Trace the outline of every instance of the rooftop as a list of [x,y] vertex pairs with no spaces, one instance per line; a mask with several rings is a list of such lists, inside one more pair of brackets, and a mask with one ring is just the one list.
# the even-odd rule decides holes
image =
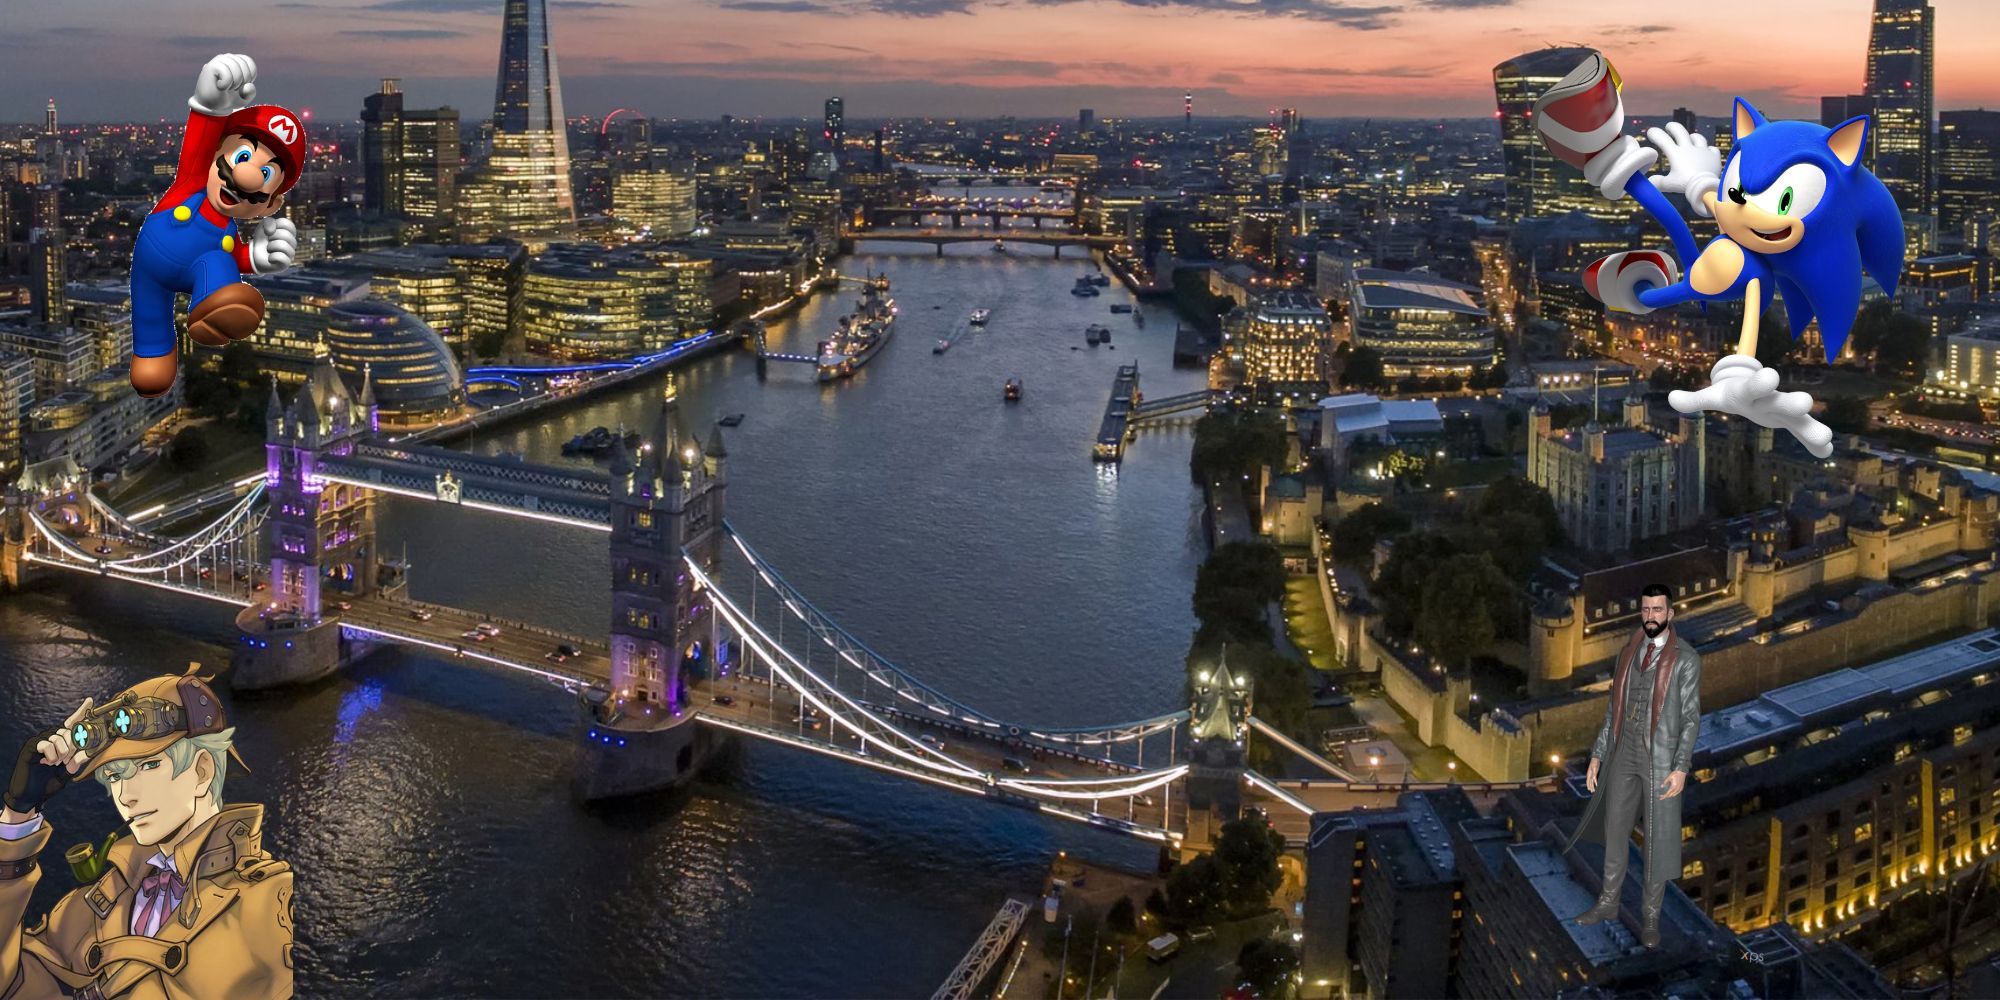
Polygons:
[[1695,753],[1711,761],[1731,760],[1757,749],[1797,737],[1813,729],[1853,721],[1877,709],[1889,709],[1931,692],[1952,688],[2000,666],[2000,630],[1989,629],[1895,657],[1861,668],[1836,670],[1765,693],[1757,699],[1708,713],[1703,719]]
[[1407,308],[1440,309],[1471,315],[1485,315],[1485,310],[1474,297],[1477,289],[1422,272],[1402,272],[1377,268],[1356,268],[1354,272],[1354,293],[1356,308]]
[[1324,398],[1318,403],[1321,421],[1332,419],[1336,433],[1343,435],[1378,429],[1441,427],[1443,418],[1437,402],[1433,400],[1383,400],[1371,394],[1354,393]]
[[1677,606],[1683,602],[1721,589],[1728,584],[1727,553],[1716,548],[1700,547],[1584,574],[1582,588],[1587,622],[1594,625],[1637,614],[1641,589],[1650,583],[1660,582],[1674,590],[1673,601]]

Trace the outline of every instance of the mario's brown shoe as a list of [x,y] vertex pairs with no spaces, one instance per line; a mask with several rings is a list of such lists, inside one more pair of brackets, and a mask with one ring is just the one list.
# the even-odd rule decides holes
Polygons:
[[189,335],[198,343],[215,346],[246,338],[256,331],[264,315],[265,301],[260,292],[250,285],[240,282],[223,286],[192,307],[189,314]]
[[177,354],[170,353],[156,357],[132,357],[130,371],[130,380],[135,390],[143,397],[157,397],[167,392],[174,384],[177,373]]

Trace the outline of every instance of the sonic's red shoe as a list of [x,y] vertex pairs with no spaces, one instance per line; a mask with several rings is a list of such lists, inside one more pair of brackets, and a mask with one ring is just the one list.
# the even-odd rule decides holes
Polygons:
[[1641,250],[1616,253],[1593,262],[1583,273],[1583,283],[1590,295],[1613,310],[1634,314],[1644,314],[1653,310],[1638,300],[1638,284],[1642,281],[1655,288],[1673,284],[1679,280],[1677,264],[1672,257],[1658,251]]
[[1601,53],[1594,52],[1539,98],[1532,109],[1537,129],[1546,147],[1561,160],[1581,170],[1593,156],[1619,139],[1623,125],[1620,76]]

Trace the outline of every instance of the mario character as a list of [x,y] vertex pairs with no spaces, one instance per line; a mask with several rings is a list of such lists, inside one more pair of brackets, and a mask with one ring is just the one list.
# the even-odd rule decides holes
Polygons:
[[[241,764],[221,702],[192,663],[186,673],[143,680],[100,706],[87,699],[57,728],[30,735],[17,759],[0,814],[0,996],[8,1000],[70,996],[95,999],[164,1000],[168,998],[283,998],[293,996],[293,873],[261,847],[263,806],[223,803],[224,773],[231,758]],[[103,786],[130,832],[99,845],[80,843],[65,854],[71,870],[85,884],[67,893],[33,926],[22,922],[40,876],[37,859],[54,833],[40,811],[47,801],[77,780],[93,777]]]
[[[1584,273],[1585,288],[1610,309],[1636,314],[1689,301],[1719,301],[1742,297],[1746,305],[1736,352],[1719,360],[1702,390],[1670,392],[1669,403],[1683,414],[1712,409],[1735,413],[1763,426],[1787,429],[1818,458],[1832,455],[1832,431],[1811,416],[1814,400],[1805,392],[1777,392],[1778,372],[1764,367],[1754,356],[1761,316],[1780,293],[1794,339],[1817,317],[1828,363],[1838,358],[1860,306],[1863,271],[1893,296],[1905,248],[1902,218],[1885,185],[1859,162],[1869,127],[1868,116],[1857,116],[1831,129],[1801,121],[1770,122],[1741,97],[1734,104],[1735,141],[1726,169],[1708,140],[1676,123],[1646,132],[1657,152],[1624,135],[1620,77],[1601,54],[1593,53],[1537,101],[1534,112],[1539,134],[1552,153],[1581,169],[1608,200],[1630,195],[1669,232],[1679,260],[1693,262],[1683,279],[1675,257],[1653,250],[1625,251],[1596,260]],[[1680,193],[1697,215],[1714,218],[1722,234],[1698,251],[1688,226],[1662,193]],[[1644,174],[1663,152],[1669,160],[1666,174]]]
[[[223,54],[208,61],[197,78],[175,180],[143,223],[134,247],[130,287],[133,318],[132,384],[141,396],[157,396],[169,391],[177,375],[174,311],[174,293],[189,294],[188,333],[196,343],[219,347],[253,334],[263,318],[264,297],[240,278],[241,274],[269,274],[289,267],[297,248],[295,224],[276,215],[303,167],[306,145],[301,118],[281,106],[248,104],[255,94],[256,64],[245,55]],[[238,224],[257,220],[246,240],[239,233]]]

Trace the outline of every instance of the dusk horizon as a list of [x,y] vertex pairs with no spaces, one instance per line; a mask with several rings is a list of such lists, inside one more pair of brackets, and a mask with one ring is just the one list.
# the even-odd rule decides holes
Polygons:
[[[1679,106],[1720,117],[1739,94],[1773,116],[1816,118],[1819,96],[1860,92],[1870,9],[1866,0],[1842,0],[1837,11],[1807,0],[1774,3],[1750,23],[1728,20],[1726,0],[1692,0],[1672,13],[1626,17],[1562,0],[1428,0],[1402,5],[1273,0],[1253,6],[1214,0],[988,4],[970,0],[727,0],[667,3],[552,2],[551,33],[571,117],[599,117],[621,107],[659,119],[811,119],[828,96],[841,96],[852,119],[1066,119],[1089,107],[1101,118],[1176,119],[1190,91],[1198,118],[1260,118],[1287,106],[1309,120],[1348,118],[1473,119],[1493,114],[1492,66],[1545,45],[1581,44],[1604,51],[1623,74],[1628,108],[1661,116]],[[17,82],[0,101],[0,122],[36,123],[53,96],[65,123],[132,122],[179,118],[177,93],[206,58],[223,51],[250,54],[262,69],[261,98],[317,110],[323,120],[351,121],[382,78],[397,77],[414,106],[455,106],[468,121],[488,115],[498,54],[501,0],[339,0],[275,3],[250,31],[227,30],[234,16],[212,0],[146,5],[83,0],[63,7],[0,13],[0,46]],[[1938,109],[2000,107],[2000,9],[1960,0],[1938,5]],[[1774,54],[1767,25],[1811,25],[1811,35],[1788,31]]]

